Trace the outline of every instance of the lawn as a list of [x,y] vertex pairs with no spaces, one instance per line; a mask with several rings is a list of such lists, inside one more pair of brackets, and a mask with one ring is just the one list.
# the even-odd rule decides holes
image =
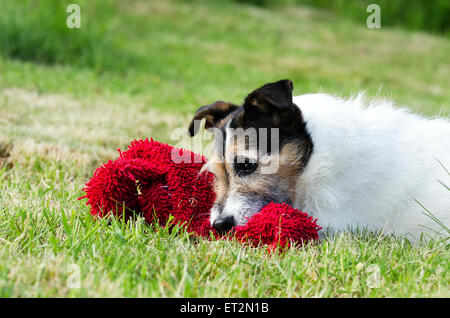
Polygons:
[[114,219],[99,221],[93,219],[83,201],[78,201],[84,184],[101,163],[116,156],[133,139],[149,137],[175,145],[180,142],[171,138],[172,129],[187,126],[193,112],[200,106],[221,99],[238,103],[253,89],[267,82],[288,77],[294,82],[294,95],[319,91],[347,97],[363,89],[371,97],[386,97],[427,116],[450,116],[450,94],[448,78],[450,74],[450,40],[446,36],[396,28],[369,29],[354,21],[345,20],[326,11],[302,6],[262,7],[228,1],[81,1],[82,29],[67,29],[65,6],[73,1],[46,0],[30,1],[3,1],[0,5],[0,178],[0,297],[367,297],[450,297],[449,246],[447,241],[434,240],[413,246],[405,239],[368,233],[342,234],[322,241],[321,245],[289,250],[282,254],[268,254],[264,248],[245,248],[235,242],[195,239],[182,232],[177,235],[144,223],[142,219],[126,223]]

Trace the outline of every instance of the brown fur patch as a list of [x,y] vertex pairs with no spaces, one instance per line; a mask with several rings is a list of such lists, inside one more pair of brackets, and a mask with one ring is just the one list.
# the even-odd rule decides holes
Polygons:
[[[298,176],[302,169],[302,156],[299,156],[299,146],[297,142],[291,142],[284,145],[279,153],[271,155],[271,162],[264,164],[260,164],[256,172],[244,178],[238,177],[234,171],[233,164],[228,162],[221,165],[221,169],[226,169],[228,173],[228,180],[226,188],[220,187],[221,193],[224,189],[229,192],[238,193],[247,196],[257,196],[266,198],[269,201],[287,201],[294,202],[295,198],[295,186]],[[261,173],[261,169],[269,164],[273,164],[273,160],[278,160],[278,168],[274,173],[266,174]],[[234,151],[235,147],[228,147],[227,151]],[[224,197],[223,192],[220,197]],[[217,176],[219,180],[222,177]]]
[[197,132],[199,127],[195,126],[195,121],[205,119],[205,130],[213,127],[217,127],[217,124],[220,122],[232,112],[239,107],[234,104],[222,101],[216,101],[214,103],[200,107],[197,111],[190,123],[188,130],[191,136],[194,136]]
[[223,161],[217,154],[214,154],[208,163],[208,170],[213,173],[215,177],[214,190],[216,194],[216,204],[223,204],[226,199],[227,194],[229,189],[229,174]]

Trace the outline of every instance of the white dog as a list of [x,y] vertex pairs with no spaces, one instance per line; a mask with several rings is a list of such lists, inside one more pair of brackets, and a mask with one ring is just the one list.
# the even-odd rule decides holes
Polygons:
[[[365,229],[403,235],[408,234],[418,238],[422,232],[448,236],[448,232],[427,214],[425,208],[447,226],[450,222],[450,193],[443,184],[450,184],[450,178],[444,167],[450,168],[450,122],[446,119],[427,119],[411,113],[404,109],[394,108],[390,102],[375,102],[365,105],[362,96],[346,100],[324,94],[311,94],[292,97],[292,83],[289,79],[265,85],[249,94],[242,106],[220,101],[200,108],[194,117],[190,127],[191,136],[196,134],[195,121],[206,117],[205,127],[215,132],[215,151],[211,159],[205,167],[216,176],[216,202],[211,211],[211,224],[220,231],[226,231],[237,225],[243,224],[264,205],[271,201],[286,202],[318,219],[318,224],[332,232],[359,229]],[[272,141],[265,147],[261,147],[261,139],[272,140],[276,128],[276,148]],[[277,168],[269,173],[264,173],[269,166]],[[253,129],[257,134],[248,134]]]

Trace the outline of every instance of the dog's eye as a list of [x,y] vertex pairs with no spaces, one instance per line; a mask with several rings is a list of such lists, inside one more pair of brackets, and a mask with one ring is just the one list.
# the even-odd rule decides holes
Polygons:
[[248,158],[237,157],[235,158],[234,169],[235,171],[238,176],[243,176],[248,175],[254,172],[257,168],[258,164],[256,160]]

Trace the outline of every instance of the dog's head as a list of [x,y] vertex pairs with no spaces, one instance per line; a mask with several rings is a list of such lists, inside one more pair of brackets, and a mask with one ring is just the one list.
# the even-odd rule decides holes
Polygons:
[[216,201],[211,211],[210,222],[217,230],[224,232],[236,225],[243,225],[254,214],[271,201],[292,204],[295,200],[295,187],[297,178],[307,163],[312,152],[313,145],[300,110],[292,101],[293,84],[289,79],[267,84],[255,90],[247,96],[242,106],[220,101],[202,107],[198,109],[189,126],[189,132],[192,137],[198,132],[200,121],[205,117],[205,128],[215,134],[213,155],[203,168],[213,173],[216,179],[215,185]]

